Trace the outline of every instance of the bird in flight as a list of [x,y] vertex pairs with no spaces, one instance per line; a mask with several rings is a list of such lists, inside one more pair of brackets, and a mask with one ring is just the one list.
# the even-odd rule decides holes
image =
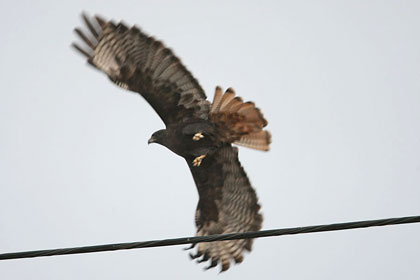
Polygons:
[[[143,96],[161,118],[167,128],[154,132],[147,143],[159,143],[185,159],[194,179],[199,195],[199,201],[195,212],[196,236],[242,232],[257,231],[261,229],[263,220],[255,191],[238,159],[238,148],[231,146],[235,144],[259,150],[267,151],[271,142],[271,134],[263,128],[268,124],[261,112],[253,102],[244,102],[230,87],[224,92],[217,86],[212,104],[207,100],[203,89],[174,53],[161,42],[143,32],[136,26],[128,27],[124,24],[105,20],[98,16],[91,18],[83,14],[82,18],[86,26],[86,33],[78,28],[74,30],[84,43],[84,48],[73,42],[74,47],[87,58],[88,63],[105,73],[111,81],[124,89],[136,92]],[[197,250],[191,257],[199,262],[210,262],[208,269],[216,266],[220,263],[222,271],[228,270],[232,262],[242,263],[244,251],[251,251],[252,238],[196,244]]]

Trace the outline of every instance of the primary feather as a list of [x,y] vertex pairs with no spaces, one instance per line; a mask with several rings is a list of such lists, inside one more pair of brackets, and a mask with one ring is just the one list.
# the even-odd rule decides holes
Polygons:
[[[92,35],[86,35],[80,29],[76,28],[76,32],[87,45],[87,50],[74,43],[75,48],[88,57],[88,62],[106,74],[115,83],[123,88],[140,93],[156,111],[166,125],[194,117],[203,119],[207,118],[210,105],[203,90],[197,81],[170,49],[165,47],[163,43],[147,35],[135,26],[129,28],[121,22],[116,24],[111,21],[106,22],[98,16],[95,17],[96,24],[83,14],[83,18]],[[95,24],[98,29],[93,28]]]

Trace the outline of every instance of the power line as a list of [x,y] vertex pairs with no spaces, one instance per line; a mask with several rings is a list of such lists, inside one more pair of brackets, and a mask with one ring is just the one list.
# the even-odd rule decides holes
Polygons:
[[406,217],[361,221],[331,224],[279,229],[265,230],[256,232],[234,233],[194,237],[189,237],[148,241],[110,244],[89,246],[68,248],[55,249],[32,251],[8,253],[0,254],[0,260],[41,257],[57,255],[78,254],[132,249],[190,244],[195,244],[201,242],[208,242],[230,240],[256,238],[309,233],[343,230],[401,224],[416,223],[420,223],[420,216],[410,216]]

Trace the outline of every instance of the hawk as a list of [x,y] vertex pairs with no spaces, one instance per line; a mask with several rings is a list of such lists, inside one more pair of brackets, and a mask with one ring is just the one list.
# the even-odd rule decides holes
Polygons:
[[[148,143],[159,143],[185,159],[194,179],[199,195],[199,200],[195,215],[196,235],[200,236],[238,232],[259,231],[263,220],[256,194],[238,158],[238,149],[231,144],[236,144],[259,150],[267,151],[271,142],[271,134],[263,129],[268,123],[253,102],[243,102],[230,87],[224,92],[217,86],[212,104],[206,100],[206,95],[198,82],[169,48],[165,47],[163,43],[148,35],[135,26],[129,28],[125,24],[107,21],[97,16],[92,18],[82,15],[87,32],[76,27],[75,31],[85,45],[83,48],[73,42],[74,47],[87,58],[87,62],[107,75],[111,81],[124,89],[139,93],[153,107],[167,128],[154,132]],[[198,243],[196,253],[189,255],[199,262],[210,261],[208,268],[216,267],[220,262],[222,272],[227,270],[232,262],[239,263],[243,261],[243,251],[251,251],[252,243],[251,239]]]

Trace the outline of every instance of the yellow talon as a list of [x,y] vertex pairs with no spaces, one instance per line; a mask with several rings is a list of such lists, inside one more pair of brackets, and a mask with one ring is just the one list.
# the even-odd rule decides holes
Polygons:
[[199,141],[200,139],[204,138],[204,134],[203,136],[202,132],[199,132],[195,134],[192,139],[195,141]]
[[193,166],[198,167],[201,165],[202,161],[206,156],[205,154],[200,156],[199,156],[194,159],[193,162]]

